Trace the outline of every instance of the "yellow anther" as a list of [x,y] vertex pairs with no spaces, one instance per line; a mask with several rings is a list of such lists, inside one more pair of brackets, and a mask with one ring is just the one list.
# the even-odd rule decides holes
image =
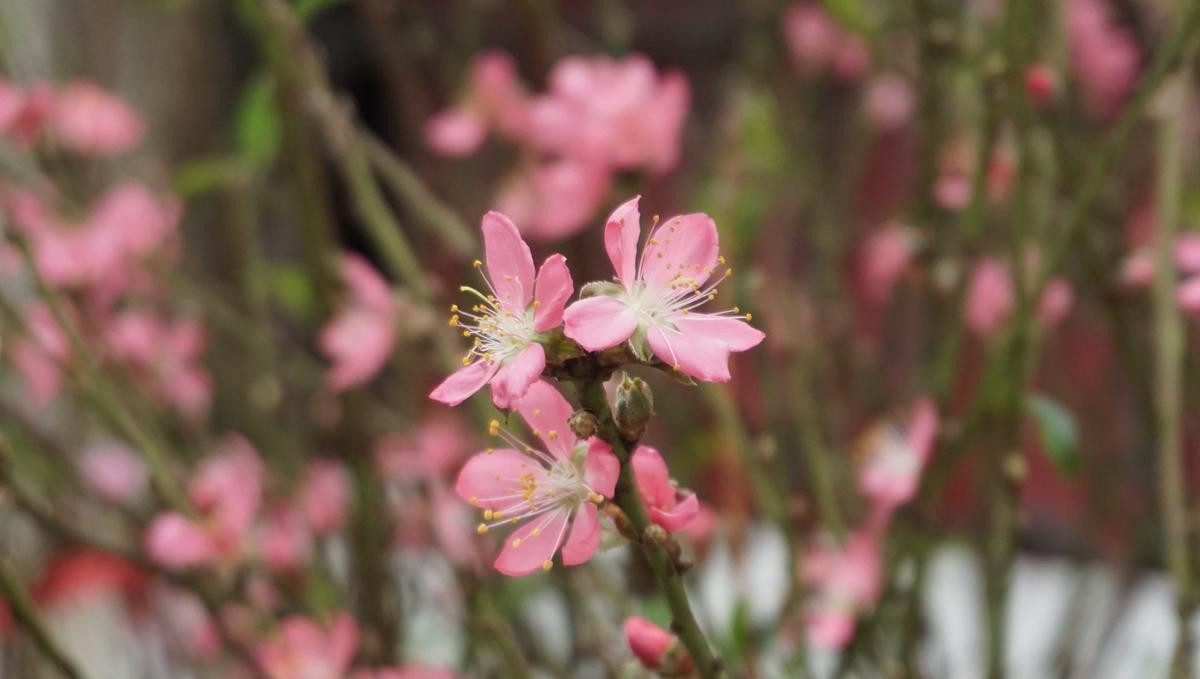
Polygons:
[[590,491],[587,498],[589,501],[595,504],[599,504],[604,501],[604,497],[598,493]]
[[503,511],[499,510],[494,510],[492,514],[494,520],[500,520],[505,516]]
[[472,264],[472,266],[476,268],[481,268],[482,264],[481,260],[477,259],[475,259]]
[[540,408],[536,408],[533,412],[533,416],[535,417],[539,417],[541,415],[542,411]]
[[474,496],[473,496],[469,498],[468,502],[472,507],[478,506],[478,498]]
[[459,316],[456,314],[450,317],[449,322],[450,327],[457,327],[459,323]]
[[461,359],[462,364],[465,366],[469,366],[470,364],[470,356],[466,356]]
[[536,528],[531,532],[531,536],[535,538],[540,537],[541,533],[541,529],[540,528]]
[[726,258],[722,255],[718,257],[718,263],[722,264],[722,265],[726,264]]
[[745,320],[748,321],[752,321],[754,316],[750,313],[746,313],[745,316]]
[[463,330],[462,332],[462,336],[465,337],[469,337],[471,333],[467,330]]
[[536,308],[540,308],[541,304],[541,300],[534,300],[532,304],[532,305],[536,310]]
[[733,274],[733,269],[731,268],[727,268],[724,274],[727,278]]
[[547,435],[549,439],[553,441],[558,439],[558,432],[555,430],[550,430]]
[[494,436],[498,436],[499,434],[500,424],[498,420],[492,419],[489,423],[488,427],[489,435]]
[[488,526],[486,524],[480,523],[476,529],[477,534],[481,535],[486,534],[488,530]]
[[512,548],[516,549],[520,547],[523,541],[519,538],[514,538],[511,543]]
[[532,431],[533,435],[536,436],[540,437],[541,435],[541,430],[536,428],[535,427]]
[[542,569],[545,571],[549,571],[552,569],[553,565],[552,561],[548,560],[545,560],[542,565]]
[[483,514],[484,521],[492,521],[494,517],[494,512],[490,509],[486,509]]
[[451,304],[449,310],[453,313],[459,312],[459,308],[457,304]]

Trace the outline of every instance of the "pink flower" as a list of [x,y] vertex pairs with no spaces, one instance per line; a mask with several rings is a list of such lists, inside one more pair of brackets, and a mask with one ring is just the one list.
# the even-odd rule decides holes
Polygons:
[[235,436],[226,440],[218,453],[206,459],[188,486],[188,497],[199,516],[197,521],[176,512],[166,512],[155,518],[146,532],[144,548],[151,558],[168,568],[185,569],[235,557],[241,552],[243,540],[257,513],[261,497],[263,467],[257,453],[244,438]]
[[358,647],[359,634],[357,625],[348,613],[337,613],[326,628],[307,617],[292,616],[282,622],[277,636],[259,647],[257,656],[262,669],[270,679],[344,679]]
[[28,88],[23,88],[0,78],[0,135],[5,135],[19,147],[26,148],[33,144],[50,115],[54,102],[54,94],[50,88],[42,83]]
[[471,443],[464,423],[456,417],[440,414],[424,418],[414,437],[395,433],[382,436],[375,444],[375,463],[381,474],[390,481],[403,481],[417,479],[441,478],[455,469],[466,454]]
[[1191,314],[1195,314],[1200,313],[1200,275],[1196,275],[1185,280],[1177,286],[1176,291],[1177,302],[1182,310]]
[[831,66],[834,74],[848,81],[856,80],[866,73],[870,65],[870,56],[859,37],[843,30],[832,21],[821,5],[804,2],[792,5],[784,14],[782,22],[783,34],[794,64],[806,75],[811,75]]
[[379,668],[372,670],[358,670],[352,675],[353,679],[455,679],[456,675],[452,671],[445,669],[416,664],[407,664],[399,668]]
[[[489,279],[487,294],[463,287],[481,300],[468,311],[452,306],[451,325],[462,329],[465,336],[474,336],[474,344],[463,361],[464,367],[452,374],[430,393],[430,398],[449,405],[457,405],[487,384],[491,384],[493,403],[499,408],[510,409],[539,378],[545,366],[544,334],[560,325],[565,304],[574,289],[564,256],[557,254],[548,257],[535,276],[532,254],[514,224],[504,215],[494,211],[485,214],[482,224]],[[483,265],[476,259],[476,269]]]
[[938,414],[934,402],[927,397],[917,401],[905,426],[901,428],[889,423],[876,426],[864,438],[862,451],[864,458],[858,474],[858,485],[862,493],[882,508],[885,515],[895,508],[909,501],[916,493],[922,472],[932,452],[938,429]]
[[595,165],[570,158],[561,158],[536,164],[532,169],[521,173],[504,187],[496,199],[496,208],[521,226],[522,233],[529,238],[544,240],[555,240],[565,238],[579,231],[592,217],[611,188],[611,176],[606,170]]
[[912,230],[904,225],[889,223],[866,239],[859,250],[859,278],[862,291],[866,299],[873,304],[883,304],[890,298],[892,290],[907,268],[915,250],[916,238]]
[[599,545],[600,529],[596,505],[613,494],[620,466],[607,443],[595,437],[583,442],[575,437],[567,423],[574,409],[558,391],[544,381],[536,381],[516,406],[526,423],[543,442],[545,451],[522,443],[493,421],[490,430],[512,444],[512,448],[489,449],[470,458],[459,474],[455,489],[460,497],[483,510],[484,521],[477,530],[482,534],[498,525],[523,523],[505,539],[504,546],[493,566],[505,575],[516,576],[551,568],[553,555],[562,547],[562,564],[569,566],[588,561]]
[[1071,0],[1067,7],[1066,26],[1070,51],[1070,63],[1078,78],[1083,90],[1085,104],[1090,114],[1101,119],[1111,118],[1117,111],[1131,90],[1138,76],[1140,57],[1135,39],[1129,31],[1116,25],[1113,21],[1106,3],[1102,0]]
[[832,545],[816,548],[806,553],[803,564],[803,580],[815,588],[806,609],[806,625],[813,643],[824,648],[837,649],[845,646],[852,638],[857,616],[872,607],[880,592],[882,573],[878,542],[873,534],[861,532],[850,536],[845,544],[839,547]]
[[346,305],[321,329],[318,340],[322,352],[328,357],[332,364],[326,374],[326,381],[333,391],[338,392],[367,383],[380,371],[391,354],[395,341],[398,317],[388,284],[365,259],[355,254],[345,254],[342,261],[342,279],[348,294]]
[[425,137],[427,145],[433,150],[446,156],[459,157],[471,154],[482,144],[490,127],[511,138],[520,138],[525,131],[526,97],[519,84],[516,67],[510,56],[498,50],[491,50],[478,54],[471,65],[470,82],[465,99],[461,105],[437,113],[426,122]]
[[50,118],[50,127],[62,145],[74,151],[99,155],[111,155],[125,152],[137,145],[146,131],[146,126],[137,113],[117,97],[88,82],[79,82],[67,86],[58,92]]
[[1012,311],[1015,304],[1012,281],[1007,266],[991,258],[983,258],[976,264],[969,281],[966,296],[965,316],[967,327],[976,335],[986,337],[992,335],[1005,323]]
[[916,106],[915,97],[907,80],[901,76],[894,74],[883,74],[874,78],[868,86],[864,96],[864,106],[867,116],[876,127],[885,132],[893,131],[906,125],[911,119]]
[[212,379],[200,363],[206,344],[205,330],[196,321],[188,319],[168,321],[148,313],[128,310],[115,317],[107,330],[106,337],[112,356],[148,380],[162,399],[186,415],[196,417],[207,411],[211,399]]
[[141,498],[145,491],[147,483],[147,470],[139,455],[127,446],[116,442],[109,442],[90,446],[86,448],[79,462],[79,471],[88,487],[101,498],[112,503],[125,505],[130,504]]
[[1042,325],[1048,327],[1056,324],[1066,317],[1074,304],[1074,294],[1072,286],[1063,277],[1056,277],[1048,281],[1038,304],[1037,319]]
[[666,463],[655,448],[639,444],[631,459],[640,493],[652,520],[665,529],[672,532],[685,528],[698,513],[699,504],[695,494],[689,491],[682,494],[683,500],[678,499],[679,493],[670,478]]
[[266,513],[266,519],[258,535],[261,556],[266,565],[272,572],[281,573],[292,572],[299,568],[308,557],[312,548],[311,537],[303,514],[296,508],[280,504]]
[[602,294],[576,301],[564,312],[565,334],[589,351],[603,350],[635,338],[634,350],[646,356],[645,347],[662,361],[696,380],[722,382],[729,381],[728,354],[748,350],[761,342],[765,335],[744,321],[750,318],[737,310],[715,313],[695,313],[695,309],[715,297],[717,285],[733,272],[727,268],[716,280],[708,281],[715,268],[724,266],[724,258],[718,255],[718,236],[714,221],[700,213],[673,217],[652,228],[638,264],[637,249],[640,233],[639,198],[635,197],[617,208],[609,218],[605,230],[605,247],[620,284],[609,294]]
[[67,337],[49,310],[41,304],[36,304],[26,311],[25,324],[28,335],[13,342],[13,361],[36,405],[43,407],[49,404],[60,391],[63,377],[62,364],[70,358],[70,346]]
[[606,56],[588,57],[567,57],[556,63],[549,77],[549,91],[533,101],[530,107],[529,131],[534,145],[544,152],[571,157],[605,168],[618,169],[646,168],[654,172],[671,170],[678,160],[680,139],[690,102],[690,90],[682,73],[672,72],[659,76],[650,60],[641,55],[632,55],[618,61]]
[[664,630],[645,618],[633,616],[625,620],[623,627],[625,637],[630,649],[643,665],[650,669],[658,668],[663,662],[668,651],[675,642],[675,636]]
[[1045,107],[1052,103],[1057,94],[1059,86],[1057,75],[1046,63],[1034,63],[1029,66],[1025,73],[1025,86],[1027,94],[1037,107]]
[[344,523],[348,509],[349,502],[350,484],[345,468],[340,464],[331,460],[317,460],[308,465],[300,492],[299,503],[308,526],[317,535],[327,535],[337,531]]

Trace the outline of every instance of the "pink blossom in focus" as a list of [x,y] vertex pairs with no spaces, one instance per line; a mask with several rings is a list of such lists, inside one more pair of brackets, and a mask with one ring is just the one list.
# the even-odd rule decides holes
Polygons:
[[[556,328],[561,322],[565,304],[573,292],[573,285],[565,257],[557,253],[547,258],[535,275],[531,252],[512,221],[504,215],[493,211],[484,216],[482,224],[486,257],[487,291],[478,294],[484,301],[467,310],[454,306],[450,324],[476,340],[463,361],[464,367],[449,376],[430,393],[430,398],[448,405],[457,405],[487,384],[491,384],[492,402],[500,409],[510,409],[540,376],[545,366],[545,351],[539,340],[540,334]],[[484,265],[477,260],[476,269]]]
[[884,515],[910,500],[916,493],[922,472],[932,452],[939,425],[938,414],[933,399],[921,398],[914,406],[908,420],[902,428],[889,424],[879,425],[868,433],[862,444],[863,460],[858,473],[858,486],[863,494],[881,508]]
[[391,354],[396,336],[396,325],[399,321],[388,284],[365,259],[355,254],[345,254],[342,260],[342,278],[347,294],[347,301],[334,317],[319,332],[318,341],[320,348],[332,363],[326,374],[326,380],[332,390],[338,392],[367,383],[380,371]]
[[110,155],[122,153],[132,148],[142,139],[145,131],[144,123],[138,114],[119,98],[90,82],[77,82],[63,88],[57,93],[49,121],[49,125],[57,140],[69,149],[82,153],[101,155]]
[[608,219],[605,230],[605,246],[620,285],[614,292],[577,300],[564,312],[564,333],[590,352],[606,349],[643,335],[648,348],[659,360],[700,381],[723,382],[729,381],[729,353],[747,350],[761,343],[765,335],[745,322],[750,318],[736,310],[715,313],[697,313],[695,309],[714,296],[717,285],[732,273],[718,253],[718,237],[715,223],[707,215],[699,213],[673,217],[655,225],[638,260],[638,244],[641,233],[638,196],[619,206]]
[[263,467],[257,453],[245,439],[235,436],[226,440],[219,451],[204,461],[188,486],[188,498],[199,516],[196,520],[175,512],[166,512],[157,516],[146,531],[144,547],[150,557],[167,568],[185,569],[235,557],[242,551],[244,538],[256,516],[261,498]]
[[645,667],[652,669],[659,667],[663,662],[668,651],[675,641],[675,636],[659,627],[652,622],[644,618],[633,616],[626,619],[623,625],[624,634],[630,649],[633,653]]
[[470,458],[460,473],[454,490],[468,503],[483,510],[484,521],[477,530],[481,534],[506,523],[522,524],[505,538],[504,546],[494,563],[496,570],[513,577],[551,568],[553,555],[562,547],[562,563],[568,567],[588,561],[599,546],[600,528],[596,504],[613,495],[620,465],[608,444],[595,436],[585,442],[577,439],[567,424],[574,409],[556,389],[544,381],[536,381],[516,406],[526,423],[543,442],[544,450],[523,444],[492,422],[491,430],[513,446],[488,450]]
[[1100,119],[1109,119],[1115,114],[1130,92],[1138,76],[1140,57],[1136,41],[1130,31],[1115,24],[1109,7],[1104,0],[1070,0],[1066,13],[1066,26],[1070,55],[1070,64],[1083,91],[1084,103],[1089,113]]
[[651,519],[665,529],[672,532],[685,528],[698,513],[699,503],[694,493],[688,491],[681,494],[672,482],[665,462],[656,449],[639,444],[631,459],[639,490]]
[[270,679],[345,679],[358,646],[359,634],[357,625],[348,613],[337,613],[326,627],[311,619],[300,616],[292,616],[283,621],[275,637],[259,646],[256,655],[263,670]]
[[835,649],[844,647],[853,637],[857,616],[873,606],[879,595],[882,582],[882,569],[877,538],[869,532],[859,532],[849,537],[843,546],[827,545],[806,552],[803,564],[803,580],[814,589],[806,608],[806,624],[812,643],[824,648]]
[[982,258],[974,267],[968,285],[965,304],[965,321],[969,330],[979,336],[986,337],[994,334],[1008,318],[1014,308],[1015,302],[1011,277],[1008,269],[1005,265],[991,258]]
[[889,223],[866,239],[858,251],[858,271],[861,290],[868,301],[874,304],[884,304],[891,296],[892,290],[907,268],[915,251],[916,237],[912,229],[897,223]]
[[864,108],[868,119],[880,130],[884,132],[893,131],[906,125],[911,119],[916,106],[915,96],[907,79],[897,74],[882,74],[877,76],[870,82],[864,95]]
[[561,158],[539,163],[530,170],[523,171],[502,188],[495,201],[497,210],[519,224],[523,235],[538,240],[559,240],[572,235],[584,227],[592,217],[611,188],[611,175],[601,167],[571,158]]
[[90,489],[104,500],[117,504],[128,505],[141,498],[146,490],[148,477],[146,468],[140,456],[126,445],[114,442],[91,445],[85,449],[78,464],[81,476]]
[[669,72],[660,76],[647,58],[641,55],[632,55],[618,61],[606,56],[564,58],[556,63],[550,75],[548,92],[536,98],[530,105],[529,132],[533,145],[542,151],[572,158],[605,168],[616,169],[646,168],[654,172],[664,172],[673,168],[678,160],[680,139],[690,102],[690,91],[686,80],[680,72]]
[[349,506],[350,482],[347,472],[341,464],[331,460],[318,460],[309,464],[303,480],[298,501],[309,528],[318,536],[328,535],[340,529],[345,520]]

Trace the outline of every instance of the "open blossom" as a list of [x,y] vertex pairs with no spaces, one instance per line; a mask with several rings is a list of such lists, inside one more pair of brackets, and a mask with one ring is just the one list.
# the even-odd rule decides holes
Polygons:
[[359,634],[357,625],[348,613],[337,613],[326,627],[307,617],[293,616],[283,621],[275,637],[260,645],[256,655],[263,670],[270,679],[342,679],[346,676],[358,647]]
[[513,447],[492,449],[474,455],[460,471],[455,492],[470,504],[483,510],[484,523],[477,530],[482,534],[501,524],[522,524],[505,539],[504,546],[493,566],[505,575],[523,575],[552,566],[552,558],[562,545],[562,564],[569,566],[588,561],[599,546],[600,530],[596,505],[613,495],[620,465],[608,444],[595,436],[585,441],[577,439],[567,423],[574,409],[550,384],[538,380],[516,406],[525,421],[543,443],[545,450],[522,443],[493,421],[490,432],[507,440]]
[[699,313],[695,310],[715,297],[718,285],[733,272],[728,268],[711,280],[715,268],[725,266],[724,258],[719,256],[716,224],[707,215],[698,213],[674,217],[654,225],[638,260],[640,229],[639,200],[637,196],[614,210],[605,227],[605,247],[620,284],[610,293],[586,298],[572,304],[564,313],[564,333],[588,351],[600,351],[635,338],[635,350],[641,352],[642,341],[658,359],[689,376],[702,381],[724,382],[729,380],[728,354],[750,349],[764,340],[764,334],[744,321],[751,319],[736,308],[719,313]]
[[338,530],[345,521],[349,505],[350,489],[350,481],[344,466],[332,460],[317,460],[308,465],[301,488],[298,502],[310,529],[317,535],[327,535]]
[[146,489],[148,477],[145,465],[136,452],[125,445],[117,442],[108,442],[90,446],[84,450],[78,464],[81,476],[90,489],[104,500],[119,504],[129,504],[140,498]]
[[917,491],[921,474],[932,452],[938,428],[938,414],[934,402],[927,397],[917,401],[907,422],[902,428],[891,423],[876,426],[863,437],[860,450],[863,457],[858,474],[858,485],[863,494],[875,502],[885,515],[895,508],[909,501]]
[[672,482],[665,462],[656,449],[643,445],[639,445],[631,458],[640,493],[652,520],[665,529],[672,532],[687,527],[699,511],[699,505],[696,495],[689,491],[680,493]]
[[844,545],[823,545],[807,552],[803,561],[803,580],[814,589],[806,607],[806,626],[813,643],[824,648],[837,649],[845,646],[853,636],[858,615],[873,606],[880,593],[882,578],[882,569],[878,539],[869,532],[859,532],[849,537]]
[[144,136],[145,124],[137,113],[118,97],[89,82],[78,82],[65,87],[56,94],[49,121],[49,125],[57,140],[66,147],[81,153],[108,155],[121,153],[135,146]]
[[502,188],[496,198],[496,208],[519,224],[523,234],[532,239],[553,240],[565,238],[579,231],[593,216],[610,189],[612,182],[610,172],[591,163],[567,157],[536,163],[532,169],[523,170]]
[[645,667],[652,669],[658,668],[663,662],[668,651],[675,642],[675,636],[644,618],[633,616],[626,619],[623,625],[624,634],[628,645],[633,653]]
[[527,97],[520,87],[515,63],[509,55],[499,50],[488,50],[477,55],[471,64],[469,84],[463,100],[459,105],[437,113],[426,122],[424,132],[426,143],[432,150],[447,156],[458,157],[468,155],[479,148],[491,128],[510,138],[520,138],[525,131],[526,107]]
[[[510,409],[539,378],[545,366],[545,351],[541,343],[544,334],[561,324],[565,304],[574,289],[564,256],[557,254],[549,256],[535,275],[532,254],[512,221],[499,212],[488,212],[482,222],[488,273],[486,293],[464,286],[463,290],[474,294],[480,301],[468,310],[453,306],[450,324],[475,341],[463,361],[464,367],[452,374],[430,393],[430,398],[449,405],[457,405],[490,382],[493,402],[499,408]],[[476,259],[476,269],[483,265]]]
[[641,55],[631,55],[619,61],[606,56],[564,58],[556,63],[549,77],[549,90],[529,104],[529,135],[534,146],[545,152],[586,161],[604,168],[621,170],[643,168],[658,172],[670,170],[678,160],[681,134],[690,102],[690,90],[682,73],[670,72],[659,76],[650,60]]
[[388,284],[363,257],[355,254],[346,254],[342,260],[342,278],[348,298],[345,304],[320,332],[318,342],[322,352],[333,362],[326,374],[326,381],[336,393],[369,382],[385,364],[394,346],[398,316]]
[[151,558],[168,568],[185,569],[235,557],[241,552],[243,540],[256,516],[261,498],[263,467],[257,453],[245,439],[234,436],[225,442],[221,451],[205,460],[188,486],[188,498],[199,516],[193,519],[176,512],[166,512],[155,518],[145,534],[145,549]]

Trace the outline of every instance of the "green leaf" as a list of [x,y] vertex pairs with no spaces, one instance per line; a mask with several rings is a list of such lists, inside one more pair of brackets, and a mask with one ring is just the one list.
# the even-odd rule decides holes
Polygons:
[[296,0],[295,7],[295,11],[302,21],[309,21],[326,9],[341,3],[343,0]]
[[287,264],[278,264],[272,266],[269,271],[269,288],[272,296],[281,307],[296,316],[305,317],[312,311],[315,296],[311,280],[305,272],[298,266]]
[[175,172],[172,184],[176,192],[186,199],[226,187],[239,182],[245,173],[244,163],[237,157],[207,157],[189,161],[181,165]]
[[268,76],[261,74],[251,80],[244,88],[239,102],[236,117],[236,143],[238,151],[252,166],[259,168],[269,167],[276,157],[280,146],[282,134],[281,117],[274,98],[274,81]]
[[1080,464],[1077,427],[1074,417],[1061,403],[1043,395],[1033,394],[1028,397],[1027,408],[1037,424],[1044,450],[1059,472],[1066,476],[1074,476],[1078,474]]

